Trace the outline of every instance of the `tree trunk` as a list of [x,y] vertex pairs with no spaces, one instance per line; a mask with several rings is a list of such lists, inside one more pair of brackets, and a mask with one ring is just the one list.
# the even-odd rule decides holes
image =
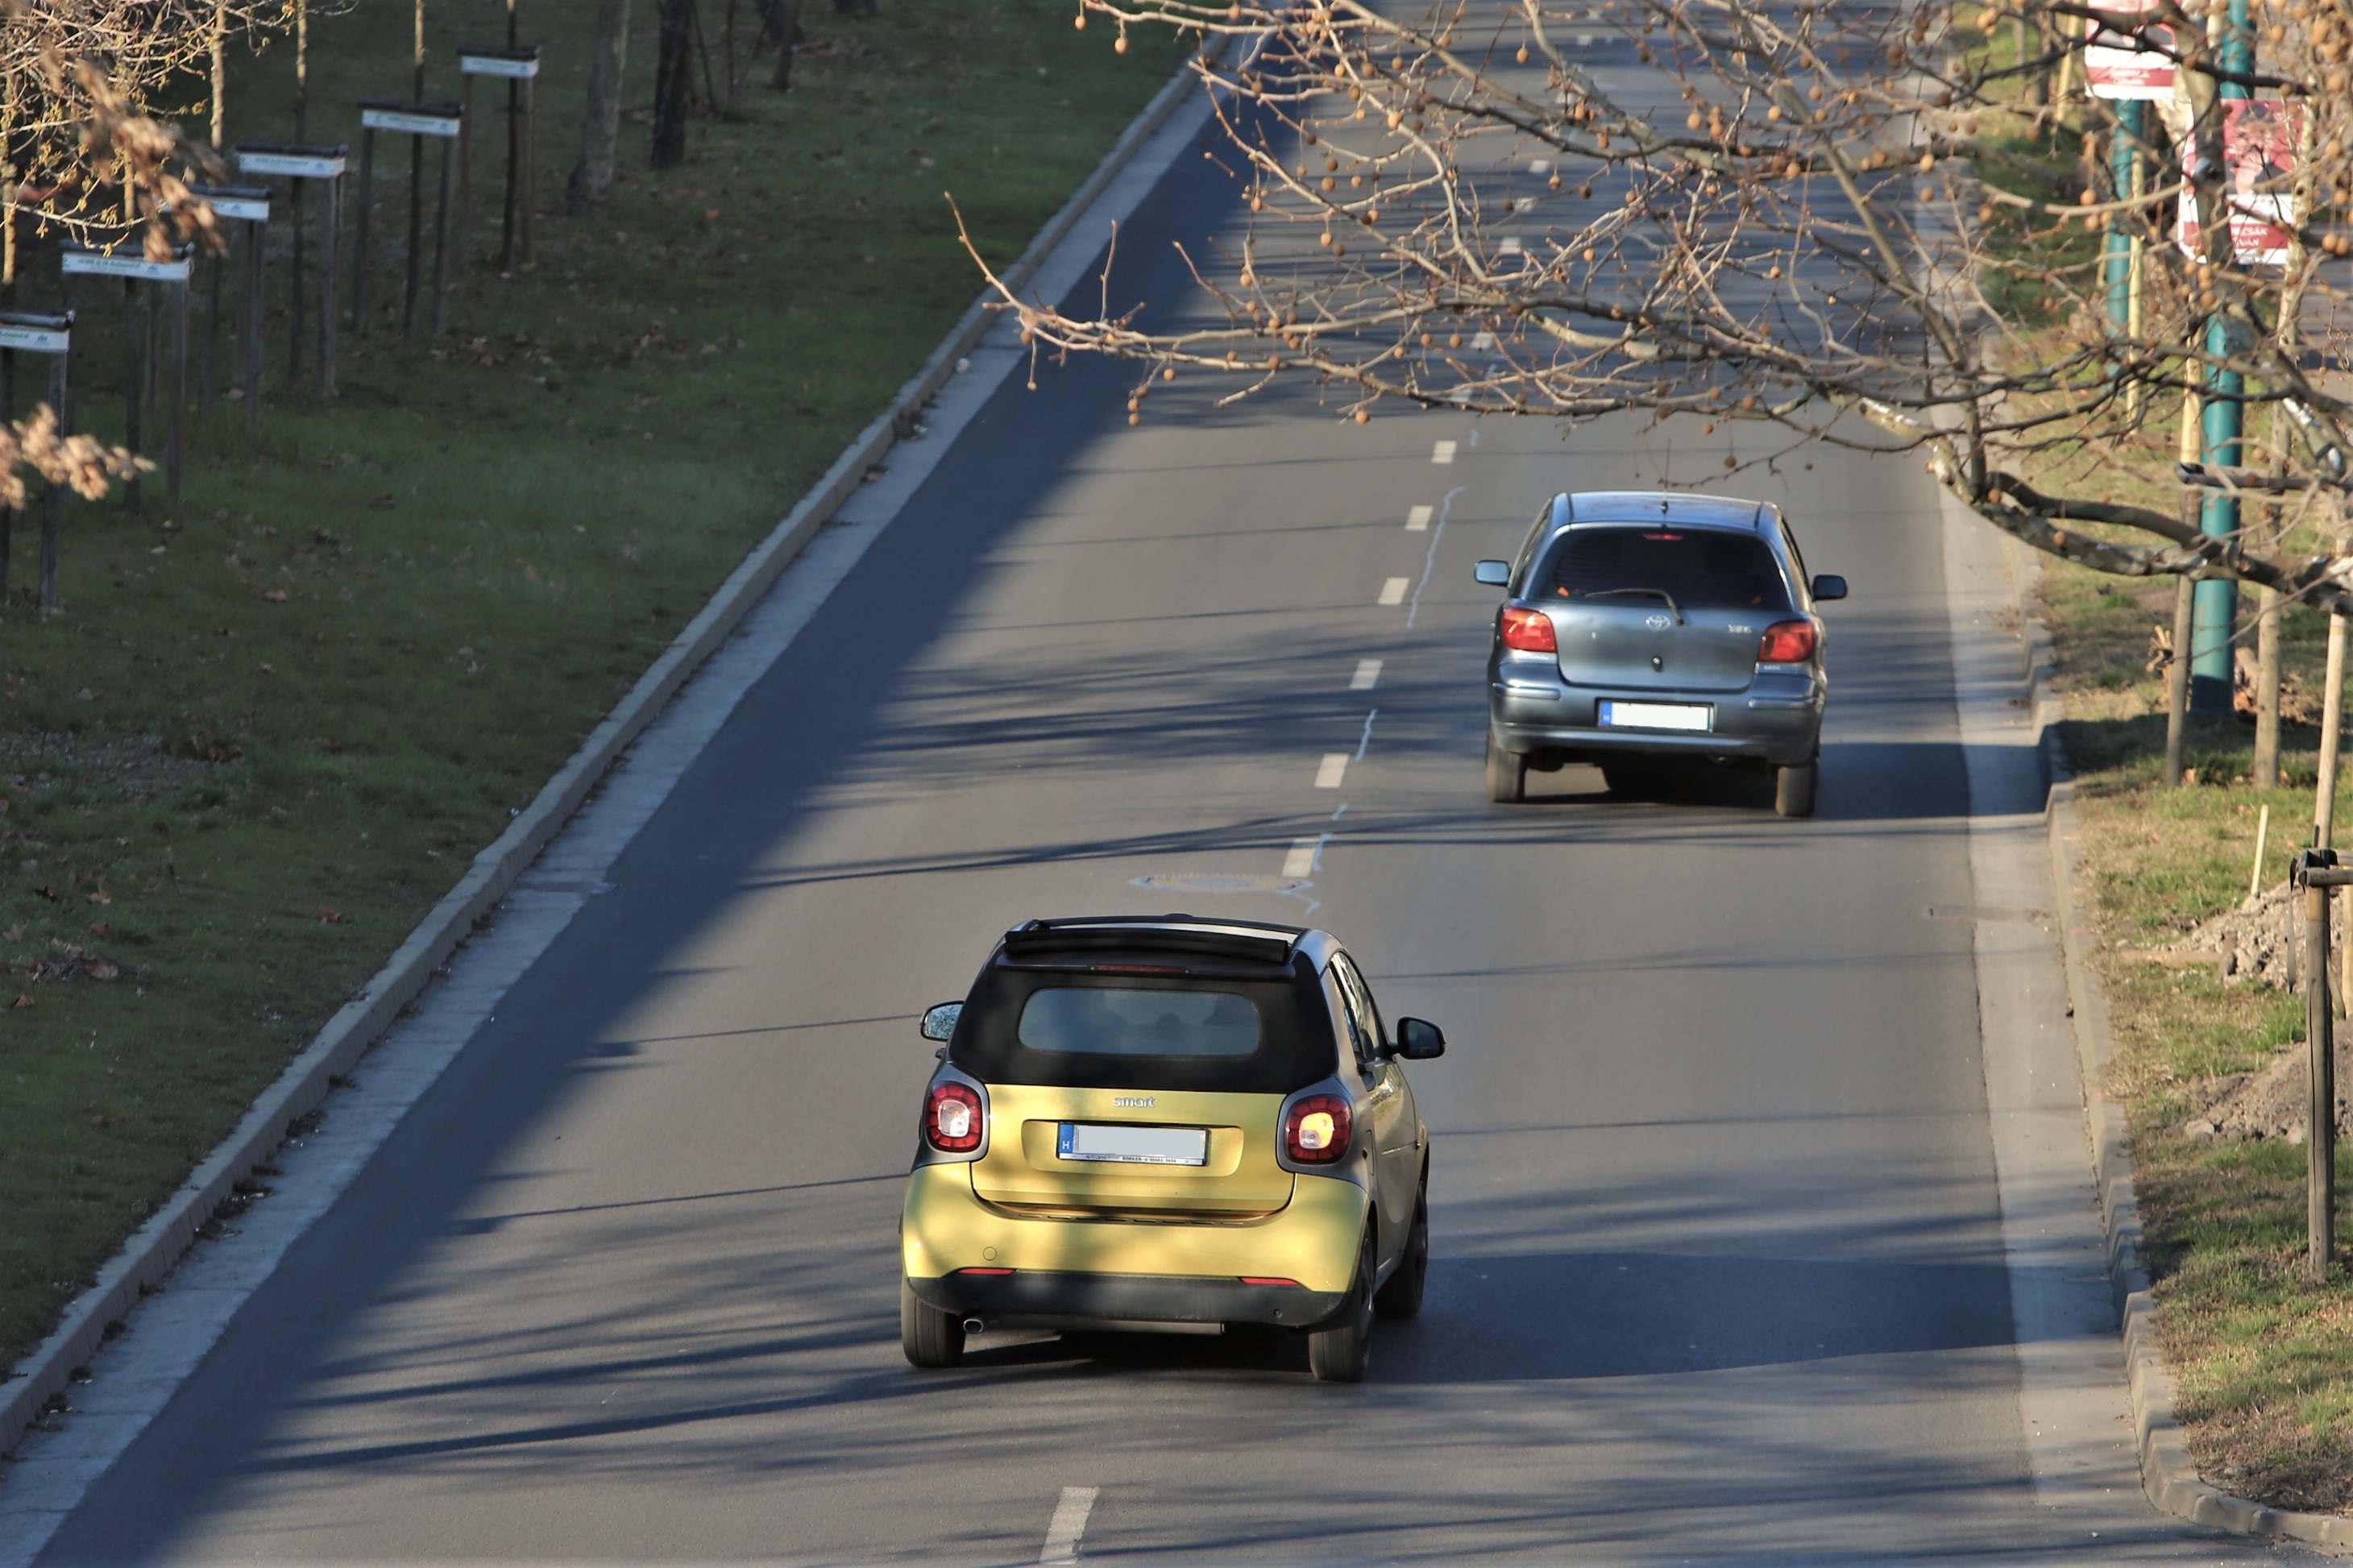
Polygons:
[[802,0],[759,0],[764,37],[776,46],[777,58],[770,86],[776,90],[789,90],[794,54],[802,35],[798,21]]
[[2281,595],[2269,588],[2257,588],[2258,613],[2256,677],[2256,722],[2251,774],[2253,787],[2264,789],[2277,787],[2280,736],[2281,658],[2281,616],[2285,607]]
[[693,0],[659,0],[657,64],[651,165],[657,171],[676,167],[685,160],[688,111],[692,92],[694,38]]
[[630,13],[630,0],[601,0],[596,26],[579,159],[569,179],[566,209],[575,216],[602,209],[609,199],[613,183]]

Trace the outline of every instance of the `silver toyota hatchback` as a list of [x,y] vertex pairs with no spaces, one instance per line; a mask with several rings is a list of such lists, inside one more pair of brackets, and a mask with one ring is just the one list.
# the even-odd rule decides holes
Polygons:
[[1773,505],[1674,492],[1593,492],[1556,496],[1535,521],[1515,560],[1478,562],[1477,581],[1510,592],[1498,616],[1488,668],[1490,720],[1485,767],[1490,798],[1506,804],[1523,799],[1527,770],[1552,771],[1569,762],[1598,763],[1614,792],[1626,788],[1639,772],[1664,763],[1737,764],[1775,771],[1777,808],[1783,816],[1810,816],[1814,805],[1821,720],[1827,696],[1818,604],[1846,596],[1843,577],[1809,577],[1793,533]]

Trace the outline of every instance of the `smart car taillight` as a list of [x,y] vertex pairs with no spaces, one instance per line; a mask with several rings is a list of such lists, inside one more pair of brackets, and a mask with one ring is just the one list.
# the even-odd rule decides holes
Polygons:
[[1518,605],[1505,605],[1501,612],[1500,635],[1505,647],[1518,651],[1537,652],[1558,652],[1556,630],[1550,618],[1542,610]]
[[968,1152],[979,1148],[983,1127],[983,1110],[979,1096],[970,1086],[952,1080],[936,1083],[929,1092],[923,1120],[924,1137],[934,1149],[945,1152]]
[[1352,1140],[1352,1115],[1346,1100],[1335,1095],[1310,1095],[1293,1101],[1286,1111],[1283,1133],[1286,1152],[1291,1159],[1301,1163],[1322,1163],[1338,1161],[1346,1152]]
[[1815,626],[1810,619],[1799,618],[1776,623],[1767,627],[1761,637],[1757,663],[1800,663],[1810,659],[1815,652],[1817,637]]

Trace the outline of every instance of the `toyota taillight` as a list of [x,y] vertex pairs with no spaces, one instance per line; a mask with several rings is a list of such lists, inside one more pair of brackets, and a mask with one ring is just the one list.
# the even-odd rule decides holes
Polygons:
[[1548,616],[1541,610],[1519,605],[1506,605],[1502,609],[1500,626],[1502,639],[1505,647],[1518,651],[1557,653],[1557,644],[1555,627]]
[[1817,644],[1817,630],[1810,619],[1798,618],[1773,624],[1763,634],[1757,657],[1757,663],[1803,663],[1812,658]]
[[968,1152],[978,1149],[983,1132],[983,1110],[980,1097],[971,1087],[953,1080],[936,1083],[929,1092],[923,1118],[923,1133],[930,1146],[943,1152]]
[[1338,1161],[1346,1152],[1352,1140],[1352,1114],[1346,1100],[1335,1095],[1310,1095],[1292,1102],[1286,1113],[1283,1131],[1285,1150],[1291,1159],[1301,1163],[1322,1163]]

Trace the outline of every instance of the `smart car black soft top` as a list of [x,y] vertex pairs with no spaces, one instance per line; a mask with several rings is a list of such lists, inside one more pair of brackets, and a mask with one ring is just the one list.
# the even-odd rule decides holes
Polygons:
[[1084,958],[1092,955],[1163,953],[1170,956],[1279,969],[1287,968],[1305,929],[1259,922],[1203,919],[1183,914],[1150,916],[1124,915],[1031,920],[1009,930],[1004,938],[1003,957],[1011,963],[1027,964]]

